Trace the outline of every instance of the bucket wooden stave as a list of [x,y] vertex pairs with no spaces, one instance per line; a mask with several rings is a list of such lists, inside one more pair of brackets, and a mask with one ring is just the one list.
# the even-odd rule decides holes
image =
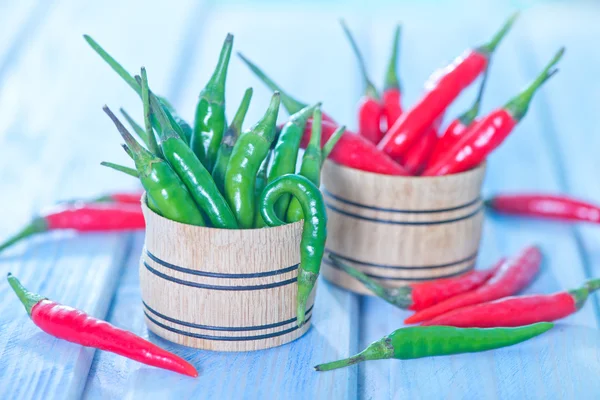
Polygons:
[[340,286],[358,293],[371,294],[360,283],[335,267],[328,258],[328,254],[334,254],[389,287],[396,287],[415,282],[459,275],[473,268],[477,257],[483,221],[483,206],[480,194],[485,172],[485,164],[464,173],[440,177],[401,177],[376,174],[349,168],[327,161],[323,169],[322,189],[328,212],[328,237],[323,265],[323,274],[326,279]]
[[302,222],[277,227],[251,230],[230,230],[199,227],[178,223],[162,217],[150,210],[143,199],[142,206],[146,221],[146,242],[140,261],[140,277],[144,314],[149,329],[165,339],[187,346],[210,350],[227,351],[249,351],[279,346],[301,337],[309,329],[314,296],[310,298],[307,307],[307,323],[298,329],[296,322],[296,283],[300,253],[299,249],[302,232]]

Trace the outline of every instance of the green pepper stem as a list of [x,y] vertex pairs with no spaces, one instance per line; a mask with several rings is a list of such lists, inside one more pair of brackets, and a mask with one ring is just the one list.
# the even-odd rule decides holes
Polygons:
[[123,108],[120,108],[119,110],[127,122],[131,127],[136,135],[140,138],[145,145],[148,146],[148,136],[146,132]]
[[228,33],[222,46],[216,67],[206,86],[202,91],[201,96],[204,95],[216,101],[224,101],[224,96],[227,73],[233,46],[233,42],[234,38],[232,34]]
[[346,126],[339,126],[334,132],[327,141],[324,145],[322,149],[322,163],[326,160],[346,130]]
[[469,109],[457,118],[465,127],[470,125],[478,115],[480,109],[482,97],[485,90],[487,80],[489,73],[489,62],[484,72],[482,80],[480,84],[478,92],[475,100],[470,109]]
[[251,100],[253,93],[253,89],[251,88],[247,88],[240,104],[229,127],[228,133],[229,132],[234,135],[235,138],[237,138],[242,130],[244,120],[246,116]]
[[[163,154],[157,142],[154,132],[153,127],[151,122],[152,112],[150,104],[150,92],[146,70],[143,66],[141,69],[141,85],[142,91],[141,95],[143,104],[144,120],[146,132],[146,135],[148,139],[148,146],[150,151],[157,155]],[[159,124],[162,128],[164,122],[160,120]]]
[[411,294],[413,290],[409,287],[403,287],[391,289],[386,288],[381,285],[364,273],[343,262],[339,257],[329,254],[329,257],[335,265],[341,269],[346,273],[360,282],[369,290],[379,297],[392,304],[402,309],[406,309],[412,305],[412,299]]
[[46,299],[48,299],[40,295],[29,291],[22,285],[20,281],[9,272],[7,275],[7,279],[11,287],[14,291],[25,308],[29,316],[31,316],[31,313],[34,306],[41,301]]
[[101,165],[112,169],[126,174],[136,178],[139,178],[139,174],[137,170],[133,168],[110,162],[106,162],[104,161],[100,163]]
[[586,286],[590,293],[594,292],[599,289],[600,289],[600,279],[595,279],[587,281]]
[[565,51],[563,46],[554,56],[538,76],[520,93],[508,102],[504,107],[516,121],[521,120],[526,114],[530,103],[536,91],[558,71],[554,67],[562,57]]
[[359,64],[359,69],[362,76],[363,81],[365,88],[364,94],[369,97],[375,99],[379,99],[379,96],[377,90],[374,85],[370,80],[367,73],[366,66],[364,59],[356,42],[350,30],[343,19],[340,22],[345,35],[348,40],[349,41],[354,54]]
[[0,252],[11,246],[16,243],[22,240],[38,233],[46,232],[48,230],[48,226],[43,218],[35,218],[34,220],[19,232],[2,243],[0,243]]
[[273,94],[269,105],[262,119],[257,122],[250,130],[254,132],[261,136],[265,136],[265,139],[271,144],[276,134],[275,128],[280,104],[280,93],[276,91]]
[[312,125],[311,136],[306,149],[310,148],[316,152],[321,152],[321,144],[322,122],[322,113],[319,105],[313,110],[312,121]]
[[304,108],[290,116],[286,124],[289,123],[295,124],[303,130],[307,122],[308,118],[312,115],[314,111],[317,107],[321,107],[322,103],[319,102],[313,105],[304,107]]
[[119,63],[111,56],[93,39],[89,35],[85,34],[83,36],[86,41],[92,48],[127,84],[139,94],[141,94],[141,87],[130,73]]
[[350,366],[359,363],[363,361],[393,358],[394,354],[394,350],[388,338],[385,337],[372,343],[363,351],[351,357],[344,359],[323,364],[318,365],[313,368],[318,371],[327,371]]
[[389,60],[384,83],[384,90],[396,89],[400,90],[401,88],[397,72],[398,64],[399,51],[401,31],[401,25],[397,24],[394,33],[393,45],[391,55]]
[[279,92],[281,96],[281,101],[283,105],[287,111],[290,115],[294,114],[298,112],[307,106],[307,104],[303,103],[296,99],[292,97],[276,83],[261,70],[261,69],[242,54],[238,52],[237,54],[241,59],[248,67],[270,90]]
[[488,55],[492,54],[496,49],[499,44],[511,28],[514,23],[519,16],[519,12],[515,12],[517,13],[512,14],[500,29],[488,43],[476,49],[479,52]]
[[155,158],[153,154],[140,145],[108,107],[105,105],[103,108],[104,111],[109,117],[113,122],[126,143],[127,147],[131,153],[132,157],[137,165],[147,164],[148,163]]

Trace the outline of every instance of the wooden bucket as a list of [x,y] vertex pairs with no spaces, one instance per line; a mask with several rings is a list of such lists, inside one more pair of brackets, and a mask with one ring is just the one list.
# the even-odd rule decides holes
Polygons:
[[187,346],[209,350],[226,351],[249,351],[275,347],[297,339],[309,329],[314,299],[314,292],[307,305],[306,322],[301,328],[297,328],[296,313],[297,270],[300,259],[300,243],[303,227],[302,222],[271,228],[247,230],[233,230],[199,227],[178,223],[159,216],[147,207],[144,196],[142,203],[146,224],[145,246],[140,261],[140,276],[142,297],[146,323],[151,331],[170,341]]
[[459,275],[473,269],[479,246],[483,222],[483,207],[480,193],[485,171],[485,164],[464,173],[439,177],[399,177],[371,173],[349,168],[327,161],[322,174],[322,189],[328,212],[328,236],[322,269],[324,277],[335,284],[358,293],[371,294],[363,285],[334,266],[328,258],[328,254],[333,254],[377,280],[385,286],[396,287],[416,282]]

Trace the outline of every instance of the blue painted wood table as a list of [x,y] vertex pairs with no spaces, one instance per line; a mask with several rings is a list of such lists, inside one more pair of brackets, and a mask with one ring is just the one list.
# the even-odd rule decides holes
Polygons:
[[[433,69],[469,46],[483,42],[518,5],[492,1],[416,2],[316,2],[303,4],[181,1],[177,2],[115,1],[92,2],[24,0],[0,3],[0,195],[0,239],[19,229],[39,207],[67,198],[92,196],[111,190],[135,189],[135,181],[100,167],[100,160],[126,162],[117,133],[100,109],[104,103],[140,114],[139,100],[87,46],[80,35],[90,33],[132,70],[144,63],[157,92],[164,94],[191,120],[198,91],[209,76],[225,32],[235,33],[236,48],[258,62],[293,93],[308,101],[322,100],[333,117],[354,126],[354,107],[362,89],[355,62],[336,20],[343,15],[356,32],[373,78],[382,77],[394,23],[405,22],[400,66],[408,105],[422,92],[422,82]],[[140,364],[115,355],[56,340],[33,326],[6,283],[0,283],[0,399],[130,398],[297,399],[474,398],[530,399],[600,398],[600,346],[598,297],[594,297],[580,312],[560,322],[555,329],[527,343],[486,353],[405,361],[377,361],[328,373],[313,372],[313,364],[345,356],[401,326],[407,314],[375,298],[352,295],[325,282],[320,283],[312,328],[304,337],[284,347],[249,353],[218,353],[182,348],[149,334],[143,321],[137,267],[144,235],[93,234],[80,236],[58,233],[34,238],[0,254],[0,276],[12,270],[29,288],[137,333],[185,357],[201,370],[199,379],[191,379]],[[594,120],[600,100],[600,54],[594,49],[600,38],[600,7],[592,2],[529,2],[519,21],[494,58],[483,111],[505,102],[534,75],[561,44],[568,48],[559,73],[535,98],[529,114],[508,141],[490,158],[484,194],[500,191],[560,191],[600,202],[600,186],[595,172],[600,170],[600,125]],[[600,275],[600,229],[594,226],[572,226],[489,216],[486,220],[478,266],[484,267],[532,242],[540,244],[546,256],[541,274],[526,292],[550,292],[575,287],[587,278]],[[256,91],[248,120],[257,119],[269,100],[268,92],[237,59],[233,59],[228,80],[227,98],[238,99],[246,86],[253,85]],[[448,117],[467,107],[475,94],[472,88],[449,110]]]

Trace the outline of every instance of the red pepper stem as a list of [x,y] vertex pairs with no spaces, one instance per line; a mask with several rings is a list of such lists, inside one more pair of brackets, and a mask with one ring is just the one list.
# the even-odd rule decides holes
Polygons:
[[137,170],[136,169],[117,164],[116,163],[108,162],[104,161],[100,163],[101,165],[112,169],[126,174],[136,178],[139,178],[139,174]]
[[368,77],[366,66],[364,59],[356,42],[352,34],[344,20],[339,20],[346,37],[350,43],[350,44],[359,64],[359,69],[362,76],[365,87],[365,96],[378,100],[379,96],[375,87]]
[[327,141],[324,145],[322,149],[322,162],[324,162],[327,158],[342,136],[345,132],[346,128],[345,126],[339,126],[334,132]]
[[29,316],[31,316],[31,313],[34,306],[41,301],[46,299],[46,298],[35,293],[29,291],[22,285],[20,281],[9,272],[7,276],[7,279],[10,285],[24,306]]
[[388,64],[384,85],[384,90],[396,89],[400,90],[401,88],[397,72],[398,64],[399,51],[401,31],[401,25],[397,24],[395,29],[393,43],[392,52]]
[[273,91],[279,91],[281,98],[281,102],[286,109],[289,114],[292,115],[298,112],[304,108],[308,106],[308,105],[301,102],[292,97],[285,91],[276,83],[261,70],[258,66],[253,63],[242,54],[238,52],[237,54],[248,67],[267,87]]
[[584,285],[584,287],[576,289],[570,290],[568,292],[572,297],[575,303],[575,306],[577,310],[581,309],[585,303],[588,297],[589,293],[588,287]]
[[409,308],[412,304],[412,289],[408,286],[396,288],[385,288],[367,275],[357,269],[356,269],[341,261],[341,259],[329,253],[329,257],[335,265],[360,282],[369,290],[379,297],[392,304],[400,308],[405,309]]
[[482,96],[484,92],[487,80],[489,69],[489,63],[485,70],[478,92],[477,96],[471,108],[457,118],[462,124],[462,125],[466,127],[472,123],[479,113],[480,108],[481,104]]
[[594,280],[589,280],[586,284],[586,286],[590,293],[591,293],[599,289],[600,289],[600,279],[592,279]]
[[514,23],[519,16],[519,12],[516,12],[509,17],[502,27],[494,36],[488,43],[477,48],[476,51],[483,54],[488,55],[492,54],[505,36],[511,28]]
[[4,242],[0,244],[0,252],[11,246],[16,243],[22,240],[38,233],[46,232],[48,230],[48,226],[45,220],[41,218],[36,218],[29,224],[19,232]]
[[526,114],[530,103],[536,91],[559,70],[554,68],[554,67],[563,56],[565,49],[563,46],[555,55],[540,74],[519,94],[509,101],[504,107],[516,121],[521,120]]

